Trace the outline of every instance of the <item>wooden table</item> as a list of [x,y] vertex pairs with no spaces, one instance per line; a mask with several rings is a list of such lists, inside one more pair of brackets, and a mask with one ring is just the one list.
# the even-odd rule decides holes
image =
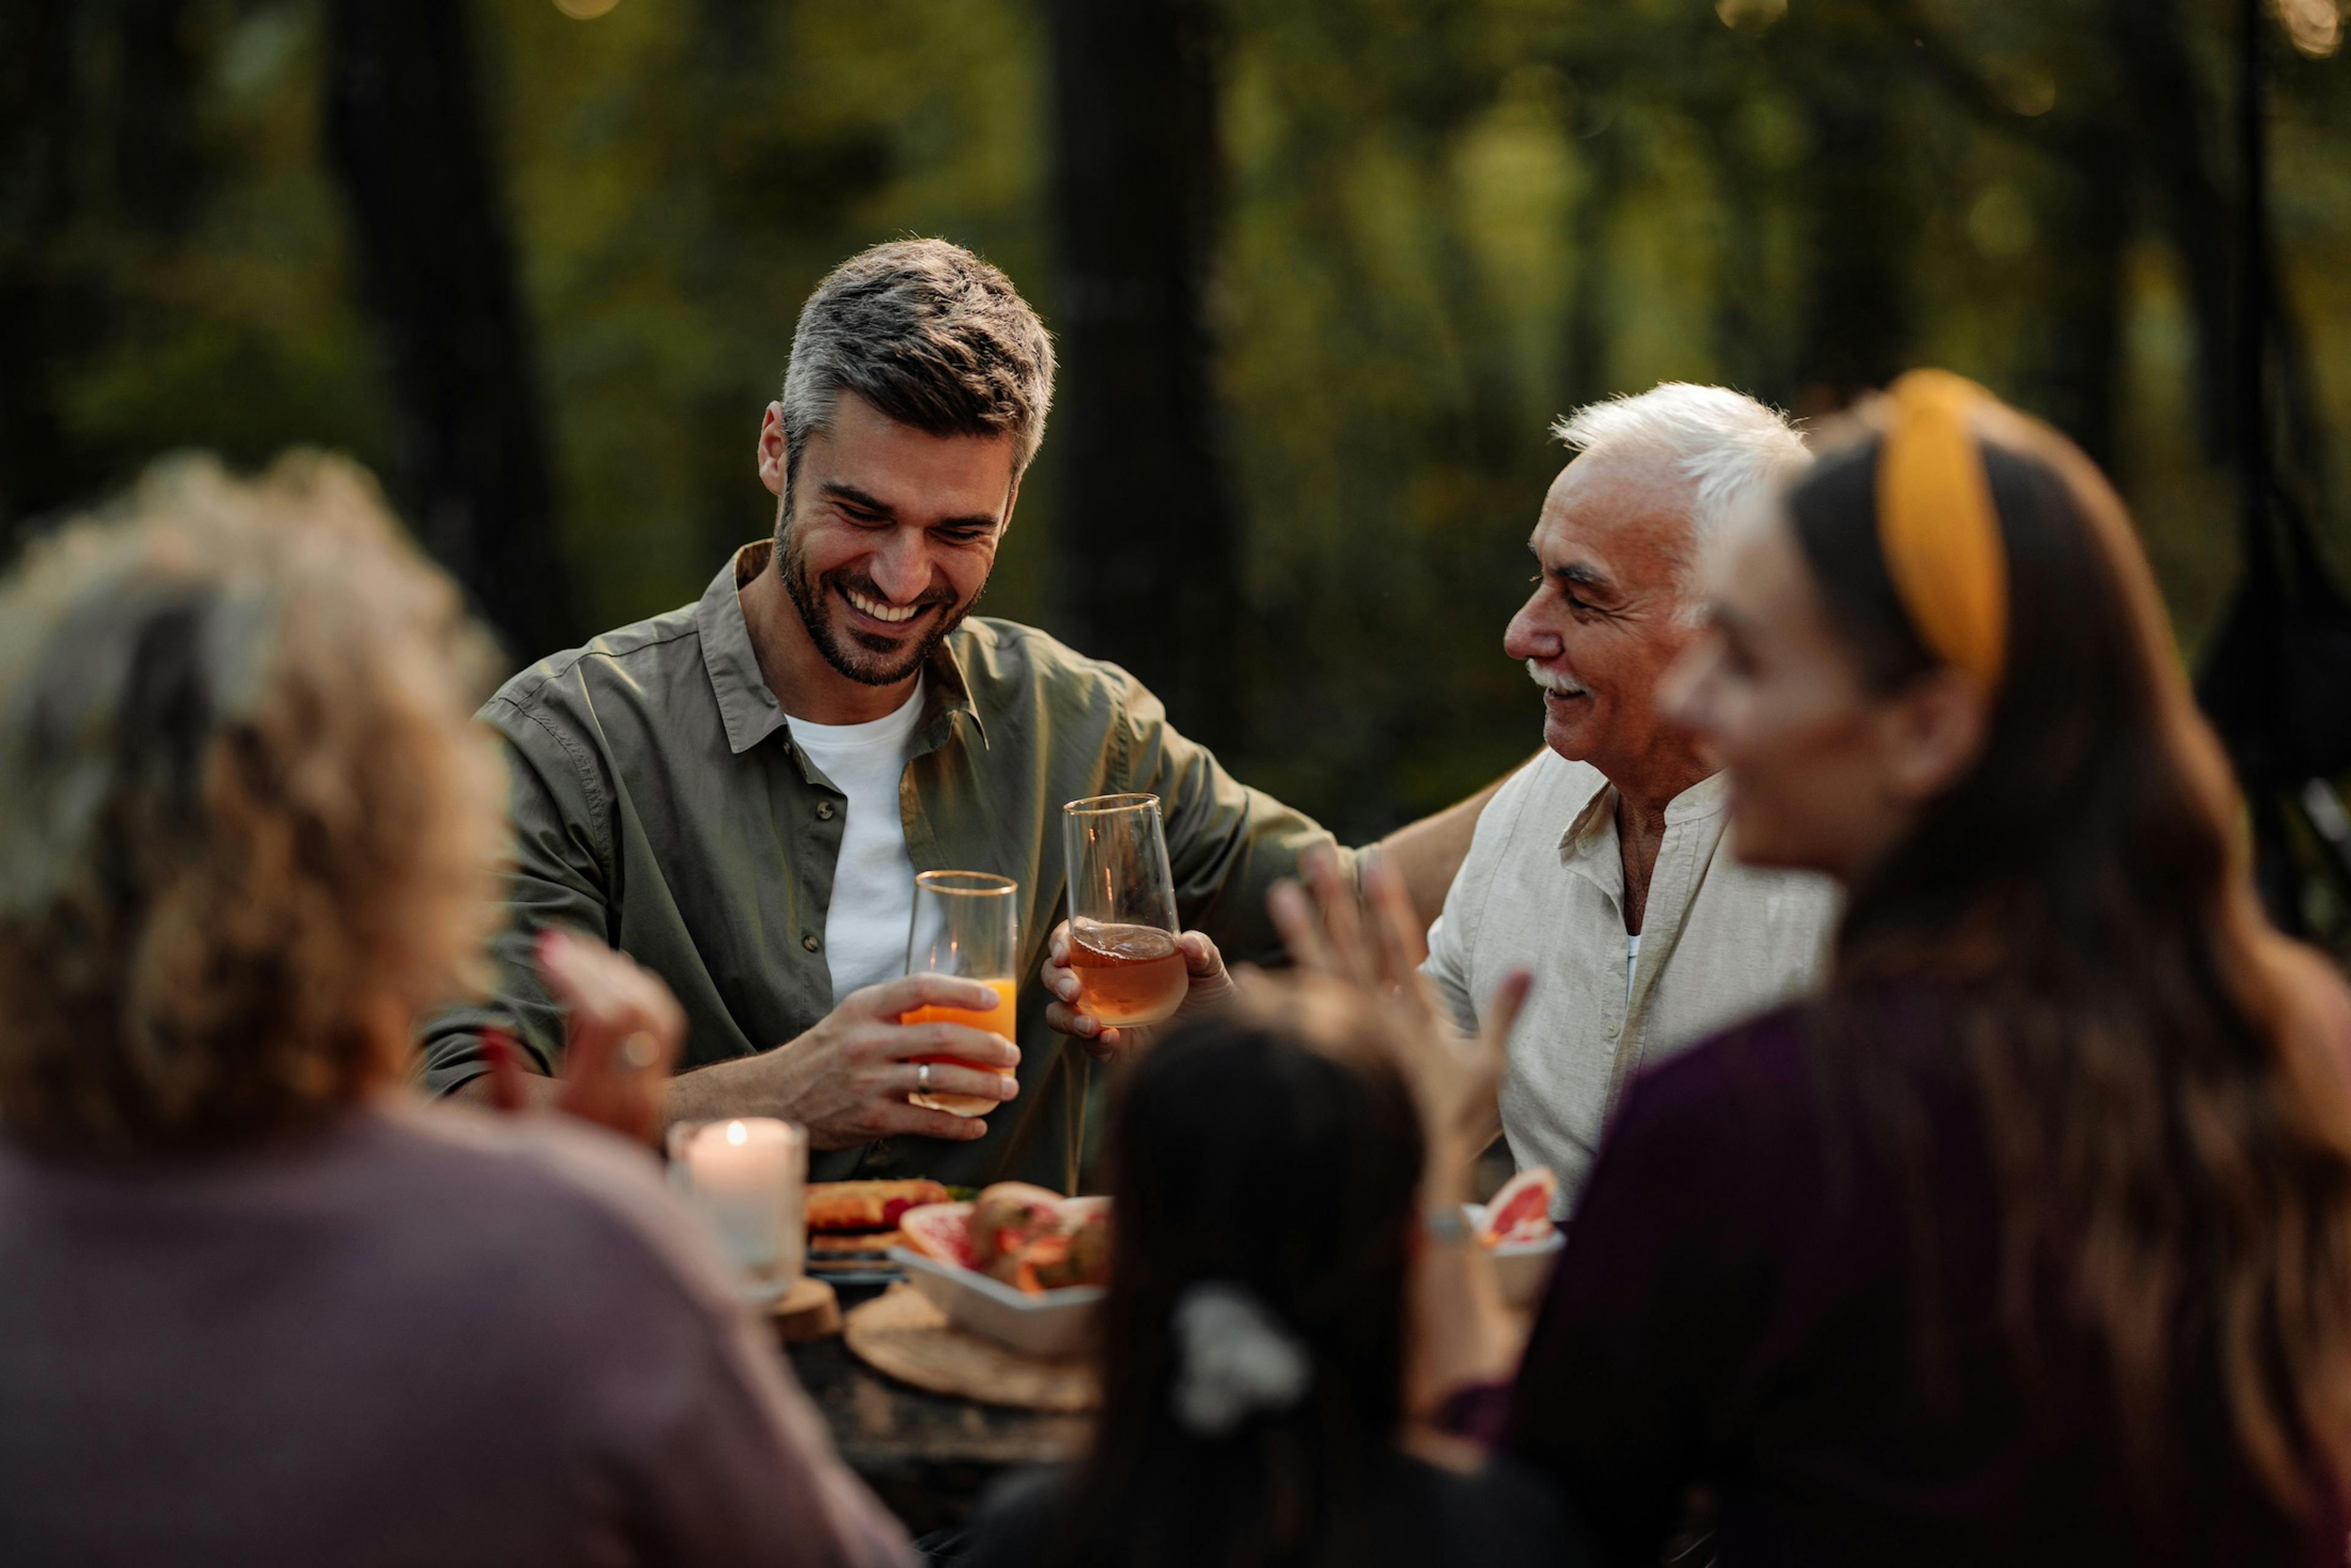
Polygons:
[[[785,1349],[799,1381],[824,1417],[842,1458],[915,1535],[962,1523],[986,1487],[1007,1470],[1074,1458],[1091,1430],[1089,1417],[989,1406],[912,1387],[876,1372],[852,1355],[838,1334]],[[843,1292],[844,1310],[870,1292]]]

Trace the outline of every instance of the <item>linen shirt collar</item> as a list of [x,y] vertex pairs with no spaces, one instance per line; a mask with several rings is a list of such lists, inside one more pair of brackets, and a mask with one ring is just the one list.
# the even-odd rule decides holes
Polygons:
[[[1572,861],[1579,852],[1588,852],[1614,835],[1614,813],[1618,796],[1614,787],[1595,772],[1590,791],[1573,813],[1556,847],[1563,862]],[[1678,825],[1718,814],[1724,809],[1728,786],[1726,774],[1718,771],[1683,791],[1669,802],[1665,812],[1668,825]]]
[[[732,755],[739,756],[787,726],[783,710],[763,676],[738,596],[739,588],[767,568],[773,551],[772,540],[758,540],[741,547],[714,578],[694,612],[705,668]],[[925,714],[916,742],[917,753],[944,745],[960,718],[968,718],[984,748],[987,745],[986,729],[972,702],[963,670],[949,639],[942,639],[928,658],[925,687]]]

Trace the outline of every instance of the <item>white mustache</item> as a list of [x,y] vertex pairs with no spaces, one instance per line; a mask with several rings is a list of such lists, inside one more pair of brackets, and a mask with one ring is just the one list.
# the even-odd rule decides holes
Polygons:
[[1527,670],[1534,682],[1547,693],[1568,697],[1590,695],[1588,689],[1568,677],[1544,669],[1536,660],[1531,658],[1526,661]]

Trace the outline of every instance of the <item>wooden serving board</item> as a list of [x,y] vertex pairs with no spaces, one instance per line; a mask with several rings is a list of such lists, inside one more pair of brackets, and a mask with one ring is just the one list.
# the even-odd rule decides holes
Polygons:
[[842,1321],[834,1287],[823,1280],[804,1276],[768,1308],[782,1343],[799,1343],[841,1332]]
[[848,1312],[843,1332],[850,1351],[877,1370],[923,1389],[997,1405],[1059,1413],[1090,1412],[1100,1400],[1096,1378],[1089,1361],[1037,1362],[950,1325],[943,1312],[910,1285],[899,1284]]

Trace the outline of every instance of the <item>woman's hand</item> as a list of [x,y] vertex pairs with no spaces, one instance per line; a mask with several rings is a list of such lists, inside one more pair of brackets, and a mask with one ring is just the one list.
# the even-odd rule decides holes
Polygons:
[[1176,948],[1185,959],[1188,981],[1186,995],[1173,1017],[1164,1024],[1125,1029],[1104,1025],[1077,1007],[1081,985],[1069,963],[1070,926],[1065,920],[1051,932],[1040,977],[1053,1001],[1048,1004],[1047,1021],[1057,1032],[1074,1037],[1097,1059],[1111,1060],[1131,1049],[1148,1030],[1160,1028],[1229,998],[1235,988],[1217,946],[1205,934],[1192,930],[1176,936]]
[[[663,1092],[685,1034],[685,1017],[664,982],[620,953],[559,931],[548,931],[536,949],[541,975],[567,1014],[568,1029],[564,1063],[550,1102],[556,1110],[651,1145],[661,1132]],[[488,1041],[493,1103],[504,1110],[521,1110],[529,1101],[512,1044],[501,1037]]]
[[1334,856],[1318,850],[1301,863],[1306,885],[1284,881],[1273,889],[1268,906],[1298,967],[1339,978],[1380,1001],[1405,1037],[1419,1045],[1398,1062],[1420,1105],[1432,1147],[1431,1172],[1450,1188],[1493,1134],[1508,1037],[1530,988],[1531,977],[1522,971],[1507,977],[1485,1009],[1481,1028],[1474,1040],[1462,1037],[1418,971],[1426,944],[1402,884],[1374,856],[1364,868],[1362,904],[1345,883]]

